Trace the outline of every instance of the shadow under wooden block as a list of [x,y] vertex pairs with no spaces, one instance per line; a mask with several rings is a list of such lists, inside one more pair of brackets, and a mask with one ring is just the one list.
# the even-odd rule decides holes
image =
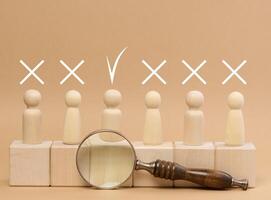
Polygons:
[[[176,141],[174,144],[174,162],[175,162],[185,167],[190,168],[199,168],[214,169],[215,148],[212,142],[205,142],[204,144],[196,146],[189,145],[185,145],[184,143],[180,141]],[[181,180],[175,180],[174,182],[174,186],[177,187],[199,187],[199,185],[187,181]]]
[[239,146],[226,146],[224,142],[216,142],[215,145],[216,150],[215,157],[215,169],[217,170],[221,170],[226,172],[233,176],[234,178],[241,179],[248,179],[249,183],[249,187],[255,187],[256,185],[256,149],[253,143],[246,143],[245,145]]
[[[51,186],[86,186],[87,184],[81,177],[77,169],[76,162],[76,153],[79,145],[67,145],[65,144],[61,141],[54,141],[52,145],[51,152]],[[86,162],[86,165],[88,165],[89,158],[88,153],[87,151],[86,153],[86,157],[85,155],[81,162]]]
[[16,140],[11,143],[10,148],[10,175],[9,184],[12,186],[50,186],[50,150],[52,143],[51,141],[44,141],[40,144],[23,144],[21,140]]
[[[135,142],[131,143],[133,144],[138,159],[144,162],[151,162],[156,160],[157,159],[169,161],[173,161],[173,146],[172,142],[164,142],[163,144],[159,145],[144,145],[143,142]],[[173,185],[173,181],[159,178],[155,177],[148,172],[144,171],[134,171],[134,186],[137,187],[172,187]]]

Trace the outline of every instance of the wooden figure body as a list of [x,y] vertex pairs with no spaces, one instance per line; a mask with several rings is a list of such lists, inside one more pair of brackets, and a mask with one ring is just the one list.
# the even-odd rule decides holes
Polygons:
[[78,91],[72,90],[71,90],[66,93],[65,101],[67,106],[66,117],[65,115],[64,133],[63,140],[64,144],[79,144],[81,139],[81,118],[79,108],[79,106],[81,102],[81,95]]
[[201,145],[203,142],[203,127],[204,117],[203,113],[200,109],[201,105],[203,104],[204,98],[202,93],[198,91],[192,91],[187,94],[186,100],[186,104],[187,104],[189,108],[186,112],[184,118],[184,144],[187,145]]
[[145,119],[144,133],[143,140],[144,144],[149,145],[157,145],[162,144],[162,125],[160,112],[159,107],[161,103],[161,98],[159,93],[155,91],[151,91],[146,94],[145,99],[145,104],[147,109]]
[[41,142],[41,135],[40,131],[41,125],[41,112],[38,106],[41,100],[41,94],[36,90],[31,89],[31,90],[26,91],[25,95],[24,96],[24,101],[27,107],[24,112],[23,115],[23,143],[26,144],[40,144]]
[[[122,112],[118,107],[121,102],[122,98],[122,96],[120,92],[116,90],[110,89],[111,90],[107,90],[104,95],[104,102],[106,106],[102,114],[102,118],[101,127],[103,129],[109,129],[117,131],[120,131],[121,129],[121,122]],[[122,138],[118,137],[115,137],[115,135],[110,136],[112,135],[104,134],[106,135],[101,134],[101,138],[105,141],[118,141]]]
[[244,144],[245,142],[245,131],[243,115],[241,109],[244,103],[244,98],[242,94],[238,92],[233,92],[229,95],[228,99],[228,103],[230,110],[228,114],[227,122],[226,127],[226,137],[225,141],[226,145],[233,146],[239,146]]

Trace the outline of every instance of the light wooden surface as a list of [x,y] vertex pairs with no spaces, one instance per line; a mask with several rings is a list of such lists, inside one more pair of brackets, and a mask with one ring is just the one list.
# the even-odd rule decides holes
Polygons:
[[[189,168],[201,168],[214,169],[215,150],[214,146],[212,142],[206,142],[201,145],[186,145],[182,142],[181,141],[177,141],[173,143],[175,148],[174,153],[174,162],[176,162],[179,164]],[[185,181],[181,180],[178,180],[174,181],[174,186],[179,187],[183,187],[183,186],[187,187],[192,186],[196,186],[198,185]]]
[[203,142],[203,135],[204,119],[204,115],[202,111],[201,112],[201,107],[204,101],[204,97],[202,93],[198,91],[190,91],[186,96],[186,103],[189,109],[185,112],[184,117],[184,143],[187,145],[201,145]]
[[[173,146],[172,142],[164,142],[160,145],[144,145],[143,142],[134,142],[132,143],[133,145],[138,159],[144,162],[151,162],[156,160],[157,159],[169,161],[173,161]],[[145,187],[172,187],[173,185],[173,181],[157,178],[145,171],[135,171],[134,174],[134,186]]]
[[0,183],[1,198],[8,200],[14,200],[18,199],[23,200],[49,200],[60,200],[58,199],[72,200],[76,199],[78,200],[93,199],[118,200],[122,199],[137,200],[141,199],[142,200],[166,200],[164,199],[178,200],[182,199],[189,200],[201,199],[212,200],[224,200],[235,199],[242,200],[267,199],[267,200],[271,198],[271,192],[270,194],[271,185],[263,180],[261,186],[254,189],[249,189],[248,191],[244,191],[237,189],[222,191],[215,191],[202,189],[184,188],[121,188],[117,190],[96,190],[91,188],[85,187],[9,187],[6,181],[2,180]]
[[40,144],[23,144],[21,140],[17,140],[12,142],[10,146],[10,185],[17,186],[49,186],[50,182],[50,149],[52,142],[50,141],[45,141]]
[[52,145],[51,152],[51,186],[83,186],[87,185],[83,179],[80,176],[77,169],[76,164],[76,152],[78,148],[78,145],[67,145],[65,144],[61,141],[54,141]]
[[245,144],[245,126],[243,114],[242,109],[244,102],[244,96],[239,92],[235,91],[235,92],[230,93],[228,97],[228,104],[230,111],[229,109],[226,125],[226,134],[225,143],[230,146],[241,146]]
[[[99,137],[101,135],[94,135],[88,142],[91,148],[89,153],[90,157],[89,164],[89,180],[93,185],[104,188],[110,188],[120,184],[121,183],[121,187],[132,187],[132,175],[134,164],[135,159],[133,150],[130,148],[130,144],[125,140],[122,140],[122,136],[115,137],[113,142],[104,141],[104,139]],[[107,136],[106,134],[102,136]]]
[[25,92],[24,96],[24,100],[26,107],[26,108],[23,113],[22,125],[23,141],[24,144],[40,144],[42,141],[41,132],[42,114],[39,108],[38,107],[40,103],[41,99],[41,95],[39,91],[38,90],[30,89]]
[[225,143],[221,142],[216,142],[215,145],[216,150],[215,159],[215,169],[220,170],[226,171],[234,177],[239,179],[243,179],[245,178],[249,180],[249,187],[255,187],[256,185],[256,149],[253,143],[247,143],[241,146],[226,146]]
[[160,94],[156,91],[149,91],[145,96],[145,104],[146,108],[145,119],[143,137],[144,144],[149,145],[157,145],[162,144],[163,140],[163,136],[161,115],[160,112],[161,98]]
[[[111,90],[107,90],[104,94],[104,103],[106,107],[103,111],[102,113],[101,126],[102,129],[111,129],[117,131],[121,131],[121,129],[122,111],[118,108],[122,100],[122,96],[120,92],[118,90],[110,89]],[[117,141],[122,138],[119,137],[114,135],[104,134],[100,134],[100,136],[103,140],[108,141]]]
[[81,101],[81,95],[78,91],[74,90],[71,90],[67,92],[65,97],[65,101],[67,108],[65,116],[64,129],[63,142],[66,144],[79,144],[81,140],[81,116],[79,108]]

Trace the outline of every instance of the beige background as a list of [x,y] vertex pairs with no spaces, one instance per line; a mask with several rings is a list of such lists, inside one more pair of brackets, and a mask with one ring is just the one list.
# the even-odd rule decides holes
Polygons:
[[[271,182],[269,172],[271,166],[270,147],[270,125],[271,107],[270,80],[271,69],[269,65],[271,48],[271,1],[228,1],[230,0],[218,1],[183,1],[174,0],[170,1],[129,1],[125,0],[109,1],[96,0],[58,1],[44,1],[28,0],[22,1],[0,0],[0,89],[1,93],[0,136],[0,177],[1,181],[0,196],[4,194],[8,197],[25,197],[58,198],[66,194],[68,198],[93,197],[116,198],[127,197],[162,198],[171,197],[193,199],[197,197],[227,199],[233,197],[252,199],[261,195],[270,196]],[[21,129],[21,117],[25,106],[22,100],[23,93],[30,88],[39,89],[44,97],[40,107],[43,112],[43,122],[42,127],[43,137],[47,139],[62,139],[65,108],[63,98],[66,91],[70,89],[77,89],[82,93],[83,101],[81,106],[84,134],[100,127],[100,115],[104,106],[102,101],[103,93],[110,88],[115,88],[121,91],[123,95],[122,109],[124,114],[123,121],[123,133],[132,140],[141,140],[144,121],[144,94],[151,89],[158,90],[162,96],[161,110],[165,140],[182,140],[183,114],[185,110],[184,97],[189,90],[201,90],[205,96],[205,103],[203,109],[206,117],[205,140],[223,140],[227,111],[226,98],[231,91],[238,90],[244,93],[246,100],[244,111],[246,124],[247,140],[255,143],[257,147],[257,188],[244,192],[237,190],[228,192],[184,189],[126,189],[115,191],[95,191],[83,188],[7,188],[8,170],[8,148],[11,141],[22,136]],[[28,73],[18,62],[21,58],[29,65],[34,67],[42,58],[46,61],[37,73],[46,83],[42,86],[32,77],[23,86],[19,85],[20,80]],[[169,62],[158,72],[169,83],[163,86],[154,76],[144,87],[140,84],[150,72],[141,62],[142,58],[155,67],[165,59]],[[184,86],[180,84],[191,72],[180,62],[183,58],[194,67],[205,59],[209,62],[198,72],[208,81],[206,87],[195,77]],[[231,72],[221,63],[222,59],[227,60],[234,68],[245,59],[249,62],[239,72],[249,83],[245,86],[234,76],[224,87],[221,83]],[[87,83],[82,86],[73,76],[62,86],[58,84],[68,72],[59,62],[61,58],[72,68],[83,59],[87,62],[76,72]],[[111,85],[105,57],[109,56],[111,64],[125,46],[129,47],[118,64],[114,85]]]

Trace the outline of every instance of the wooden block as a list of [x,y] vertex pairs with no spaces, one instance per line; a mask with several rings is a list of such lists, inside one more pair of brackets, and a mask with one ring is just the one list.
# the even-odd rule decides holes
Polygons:
[[9,182],[11,186],[50,186],[50,150],[52,143],[51,141],[45,141],[40,144],[23,144],[21,140],[17,140],[12,142],[10,146],[10,178]]
[[[87,184],[80,176],[76,166],[76,153],[79,145],[67,145],[65,144],[61,141],[54,141],[52,145],[51,152],[51,186],[86,186]],[[89,161],[84,159],[84,163]],[[85,156],[85,158],[90,158],[87,156]]]
[[[188,145],[184,145],[184,143],[180,141],[176,141],[174,144],[174,162],[175,162],[188,168],[199,168],[214,169],[214,162],[215,150],[214,146],[212,142],[205,142],[204,144],[195,146]],[[177,187],[198,187],[199,185],[186,181],[182,180],[178,180],[174,181],[174,186]]]
[[[143,142],[133,142],[133,145],[135,149],[136,153],[138,159],[144,162],[151,162],[156,160],[157,159],[169,161],[173,161],[173,146],[172,142],[165,142],[160,145],[144,145]],[[135,171],[134,174],[134,186],[137,187],[172,187],[173,185],[173,181],[164,179],[157,178],[145,171]]]
[[241,179],[248,179],[249,183],[249,187],[255,187],[256,185],[256,149],[253,143],[247,143],[241,146],[226,146],[224,142],[216,142],[215,145],[216,150],[215,157],[215,169],[217,170],[221,170],[226,172],[233,176],[234,178]]
[[[111,187],[112,182],[115,187],[120,183],[119,187],[132,187],[133,179],[132,175],[134,164],[134,153],[130,146],[128,142],[122,139],[121,141],[119,137],[103,137],[109,135],[104,135],[101,138],[99,134],[91,138],[91,141],[88,141],[90,146],[89,161],[89,178],[92,183],[96,185],[102,187]],[[104,140],[104,138],[109,139],[114,139],[114,142]]]
[[[79,145],[67,145],[60,141],[54,141],[51,150],[51,186],[85,186],[90,185],[82,179],[79,173],[76,164],[76,155],[77,149]],[[81,172],[85,178],[89,178],[89,166],[90,162],[89,147],[85,150],[81,149],[80,154],[81,158],[78,158],[81,160],[80,165]],[[131,178],[121,185],[121,187],[132,187],[132,178]]]

